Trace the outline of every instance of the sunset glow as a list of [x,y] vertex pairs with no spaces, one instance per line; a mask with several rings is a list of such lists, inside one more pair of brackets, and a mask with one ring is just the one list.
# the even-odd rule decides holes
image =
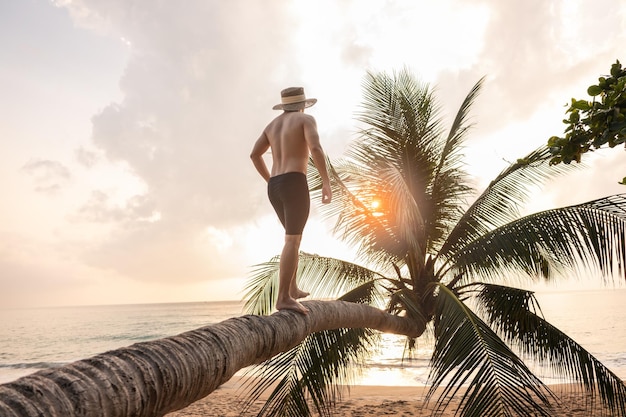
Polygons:
[[[434,89],[446,127],[470,88],[484,75],[487,79],[470,115],[473,126],[464,152],[472,185],[481,191],[501,169],[563,130],[562,119],[569,99],[580,96],[623,54],[626,41],[626,4],[609,0],[521,2],[447,0],[439,2],[345,0],[246,2],[121,2],[61,1],[0,1],[0,45],[3,55],[0,82],[0,186],[3,192],[0,216],[0,305],[8,307],[79,304],[107,304],[241,299],[242,287],[251,267],[279,253],[284,237],[267,198],[265,184],[249,161],[250,147],[276,112],[271,110],[284,86],[300,85],[319,102],[306,111],[316,118],[322,145],[331,160],[342,158],[362,127],[355,121],[362,101],[362,79],[368,71],[394,71],[406,66]],[[537,210],[556,204],[572,204],[625,191],[616,181],[625,176],[626,153],[614,150],[590,155],[588,168],[539,190],[528,209]],[[332,234],[334,219],[325,219],[315,201],[303,239],[302,250],[341,258],[353,253]],[[390,211],[389,201],[379,195],[363,202],[377,218]]]

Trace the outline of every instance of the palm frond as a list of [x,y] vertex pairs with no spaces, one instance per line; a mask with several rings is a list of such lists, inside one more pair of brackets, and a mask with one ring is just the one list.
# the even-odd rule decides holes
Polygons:
[[437,412],[445,409],[464,383],[468,384],[459,406],[459,413],[464,417],[521,416],[550,416],[550,391],[488,326],[477,316],[449,289],[443,285],[439,285],[437,316],[435,320],[435,332],[436,338],[435,349],[431,360],[430,389],[427,395],[427,402],[433,397],[439,387],[448,379],[447,385],[437,400]]
[[613,276],[617,273],[624,277],[626,257],[626,194],[608,197],[572,206],[545,211],[527,216],[507,224],[478,238],[457,253],[453,259],[454,268],[464,276],[496,278],[503,276],[503,272],[522,272],[532,279],[541,276],[549,280],[554,277],[553,271],[583,267],[600,271],[605,279]]
[[354,288],[340,296],[338,300],[369,305],[380,306],[382,303],[383,298],[379,290],[379,284],[375,281],[368,281]]
[[310,335],[299,345],[254,368],[250,368],[245,375],[251,377],[245,387],[243,409],[244,413],[258,398],[275,385],[265,404],[259,413],[258,417],[291,416],[311,416],[310,403],[320,415],[330,417],[336,402],[341,396],[343,386],[349,385],[360,370],[379,337],[378,333],[368,329],[339,329],[329,331],[320,332]]
[[267,315],[271,314],[276,302],[278,291],[279,256],[274,256],[271,260],[264,263],[253,266],[248,280],[244,288],[244,296],[245,302],[243,310],[248,314],[263,315]]
[[533,291],[502,285],[480,282],[474,282],[461,288],[460,291],[464,294],[472,293],[471,297],[476,299],[479,313],[484,317],[487,317],[487,321],[493,329],[505,335],[511,335],[516,332],[523,332],[523,329],[527,329],[531,324],[527,323],[529,311],[535,314],[541,314],[541,309]]
[[[298,265],[297,278],[300,285],[308,290],[317,298],[337,298],[342,294],[359,288],[362,302],[378,306],[382,305],[383,296],[376,281],[385,278],[378,273],[362,266],[338,259],[300,252]],[[271,313],[275,305],[277,297],[280,263],[280,257],[276,256],[269,261],[254,267],[245,288],[245,300],[244,311],[249,314],[267,315]]]
[[[331,165],[330,173],[333,186],[333,199],[331,203],[320,207],[327,217],[336,217],[334,232],[347,243],[358,248],[358,257],[368,260],[369,264],[379,266],[400,259],[407,251],[407,242],[398,234],[399,230],[391,219],[392,209],[400,197],[407,194],[394,193],[391,188],[395,185],[391,179],[387,186],[381,180],[379,174],[376,179],[365,180],[358,168],[353,162],[343,161],[336,165]],[[373,206],[373,201],[382,202],[382,206],[378,207]],[[317,174],[313,174],[315,178],[312,182],[317,185]],[[356,182],[353,178],[360,178]]]
[[539,315],[539,306],[532,292],[520,289],[484,283],[478,283],[473,286],[479,290],[476,298],[481,312],[487,317],[487,322],[506,338],[508,342],[518,346],[523,353],[541,364],[548,365],[556,375],[567,378],[577,383],[594,398],[598,396],[611,412],[626,416],[626,386],[622,380],[585,349],[564,333],[552,325]]
[[376,281],[386,278],[379,273],[354,263],[338,259],[300,252],[298,271],[298,280],[301,285],[309,290],[318,298],[335,298],[358,287],[370,289],[368,293],[363,299],[368,301],[368,303],[379,304],[383,297],[379,291],[380,287],[376,285]]
[[517,219],[520,215],[520,209],[528,199],[533,189],[550,179],[574,169],[573,165],[553,166],[549,165],[550,153],[548,147],[542,146],[525,157],[512,164],[498,175],[468,209],[448,236],[439,253],[440,258],[448,259],[454,256],[454,252],[460,250],[473,241],[497,228]]
[[443,243],[443,240],[453,225],[457,223],[462,214],[460,203],[464,201],[472,189],[467,184],[467,174],[462,168],[463,142],[468,131],[471,126],[467,122],[470,108],[477,97],[484,81],[484,76],[472,88],[462,103],[456,115],[446,140],[443,146],[439,162],[435,170],[431,196],[435,210],[432,229],[428,234],[430,238],[429,251],[436,252]]
[[[467,195],[466,175],[460,168],[460,145],[468,128],[466,122],[468,110],[478,93],[482,80],[470,91],[459,110],[447,138],[443,136],[437,106],[428,86],[422,84],[405,70],[392,75],[370,73],[364,83],[364,103],[357,119],[365,124],[360,140],[353,143],[347,153],[347,160],[332,166],[331,174],[336,185],[334,192],[337,197],[326,209],[327,213],[338,216],[335,231],[341,231],[343,239],[359,246],[361,254],[385,262],[390,255],[402,260],[408,250],[423,253],[441,242],[455,220],[460,217],[460,197]],[[321,185],[315,171],[311,170],[310,184],[315,191]],[[378,210],[372,210],[371,201],[382,203]]]
[[461,156],[462,145],[466,132],[471,127],[467,123],[469,112],[481,89],[486,77],[483,77],[474,85],[463,101],[455,117],[444,145],[441,154],[441,158],[435,174],[436,178],[438,173],[452,166],[457,165]]
[[404,288],[397,291],[393,292],[389,298],[387,309],[387,311],[393,314],[398,314],[405,313],[409,318],[425,325],[429,322],[429,320],[423,310],[423,303],[416,297],[415,293],[405,288]]
[[400,240],[407,240],[406,248],[418,248],[420,253],[425,253],[429,236],[436,231],[436,225],[430,222],[434,217],[434,203],[431,199],[435,170],[440,161],[444,143],[438,109],[429,87],[420,83],[406,70],[391,76],[384,74],[370,74],[365,83],[365,95],[363,109],[357,118],[367,126],[362,132],[362,139],[349,149],[348,156],[367,173],[366,177],[373,190],[390,210],[382,213],[382,218],[388,220],[389,227]]
[[[360,146],[354,148],[357,152],[355,159],[364,162],[369,166],[370,157],[360,150],[374,150],[374,155],[379,155],[388,160],[397,160],[396,156],[415,157],[421,162],[432,167],[437,161],[430,156],[439,154],[440,141],[432,140],[441,134],[441,120],[437,117],[439,109],[428,86],[422,83],[406,69],[390,74],[368,72],[363,84],[363,99],[361,111],[357,112],[357,120],[368,126],[362,131],[364,142],[359,142]],[[424,173],[428,169],[423,167]]]

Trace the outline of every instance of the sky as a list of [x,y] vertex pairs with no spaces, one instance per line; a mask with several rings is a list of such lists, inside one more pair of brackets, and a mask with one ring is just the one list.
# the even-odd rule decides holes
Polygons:
[[[626,62],[626,3],[609,0],[531,0],[519,2],[496,0],[334,0],[187,0],[180,2],[137,0],[0,0],[0,307],[16,307],[231,300],[240,299],[252,267],[281,252],[283,232],[266,198],[265,184],[249,160],[250,149],[267,123],[279,113],[270,109],[280,101],[280,89],[300,85],[319,102],[306,111],[316,118],[323,147],[331,159],[341,159],[351,141],[357,140],[355,117],[366,72],[408,69],[435,90],[444,118],[450,119],[474,84],[484,75],[486,81],[471,113],[473,124],[466,150],[468,169],[479,191],[510,162],[544,144],[550,136],[563,134],[566,107],[572,97],[587,98],[586,89],[618,59]],[[626,176],[626,152],[621,148],[593,153],[584,168],[537,191],[528,208],[529,212],[578,203],[626,191],[617,181]],[[350,260],[353,252],[332,235],[333,220],[321,217],[315,202],[302,242],[303,251]]]

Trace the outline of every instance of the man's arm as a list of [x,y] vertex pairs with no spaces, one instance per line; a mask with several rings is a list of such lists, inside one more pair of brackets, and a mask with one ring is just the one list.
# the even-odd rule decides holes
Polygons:
[[314,163],[319,173],[322,180],[322,204],[330,203],[332,198],[332,194],[329,177],[328,175],[325,155],[320,142],[315,119],[312,117],[308,117],[304,125],[304,133],[306,141]]
[[270,175],[269,171],[265,162],[263,158],[263,154],[269,149],[270,145],[269,141],[264,131],[255,143],[251,152],[250,157],[256,169],[263,178],[267,181],[269,181]]

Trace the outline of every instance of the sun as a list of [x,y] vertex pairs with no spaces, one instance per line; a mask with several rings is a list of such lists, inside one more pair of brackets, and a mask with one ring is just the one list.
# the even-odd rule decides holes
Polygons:
[[382,216],[384,214],[382,211],[382,203],[380,199],[376,198],[372,199],[369,205],[371,211],[373,216],[378,217]]

